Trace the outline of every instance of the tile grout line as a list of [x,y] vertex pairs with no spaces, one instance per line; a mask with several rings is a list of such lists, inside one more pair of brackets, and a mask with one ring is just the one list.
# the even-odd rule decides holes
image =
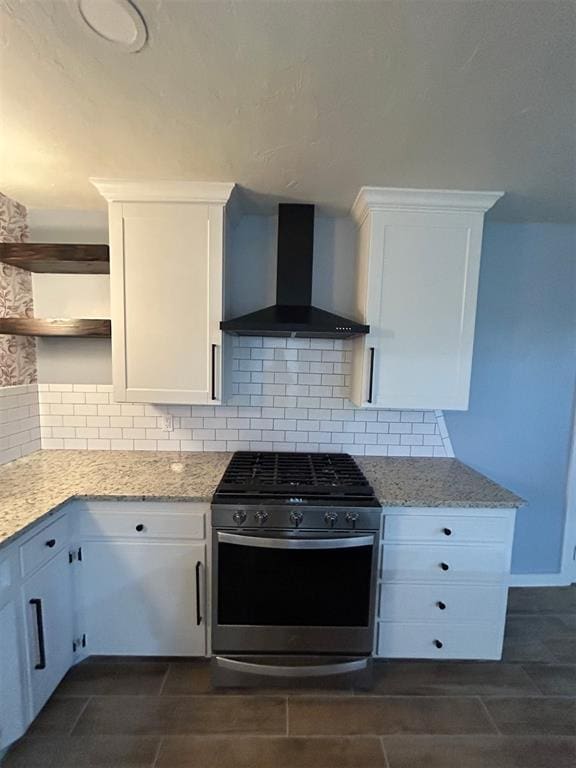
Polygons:
[[164,674],[160,687],[159,691],[157,695],[162,696],[163,695],[166,684],[171,668],[172,665],[168,662],[166,671]]
[[76,718],[67,735],[71,737],[75,729],[86,710],[93,697],[88,695],[87,699]]
[[489,723],[491,723],[495,730],[495,735],[504,735],[500,730],[495,720],[488,709],[487,705],[482,696],[478,696],[477,698],[486,715],[488,719]]
[[[533,679],[528,670],[525,668],[524,663],[520,663],[520,667],[522,671],[536,691],[536,696],[545,696],[546,694],[544,690],[540,687],[535,679]],[[548,666],[548,664],[544,664],[544,666]]]
[[155,754],[154,758],[151,765],[151,768],[156,768],[160,755],[161,750],[164,742],[164,737],[160,736],[158,745]]
[[391,768],[391,766],[387,753],[384,742],[384,737],[380,735],[379,740],[384,760],[384,768]]

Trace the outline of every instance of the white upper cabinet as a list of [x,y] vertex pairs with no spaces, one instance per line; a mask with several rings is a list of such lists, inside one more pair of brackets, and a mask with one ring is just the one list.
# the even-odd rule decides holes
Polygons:
[[225,207],[234,185],[225,183],[171,182],[152,182],[93,179],[94,184],[109,204],[113,378],[116,401],[182,404],[207,404],[221,401],[222,385],[222,335],[219,327],[224,307],[224,245]]
[[503,194],[498,192],[478,192],[373,188],[363,187],[351,209],[359,227],[357,317],[370,326],[370,334],[354,341],[352,399],[357,406],[385,408],[465,410],[468,406],[481,247],[484,214]]

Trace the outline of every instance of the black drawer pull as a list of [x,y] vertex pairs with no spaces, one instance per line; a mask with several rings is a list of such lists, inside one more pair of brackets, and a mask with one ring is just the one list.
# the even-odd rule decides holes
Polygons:
[[452,534],[452,530],[450,528],[444,527],[443,530],[444,535],[449,536],[453,535]]
[[433,644],[436,648],[440,649],[443,647],[443,643],[440,640],[436,639]]
[[42,607],[42,603],[41,599],[35,598],[29,600],[29,604],[35,608],[37,631],[37,635],[39,650],[39,662],[33,667],[37,670],[42,670],[46,668],[46,657],[43,620]]
[[50,539],[45,542],[45,543],[47,547],[52,548],[56,545],[56,539]]
[[441,610],[445,610],[447,606],[446,605],[443,601],[438,601],[436,604],[439,609]]
[[145,527],[143,524],[137,524],[135,528],[137,532],[141,532],[144,531]]
[[201,611],[201,607],[200,603],[201,601],[200,578],[200,572],[202,564],[201,561],[197,561],[195,568],[196,582],[196,622],[199,627],[202,621]]
[[440,562],[440,567],[443,571],[447,571],[449,570],[449,566],[447,563],[443,562],[441,564]]
[[373,400],[373,393],[374,371],[375,348],[371,346],[370,351],[369,376],[369,382],[367,402],[372,404]]
[[211,400],[217,400],[216,391],[216,355],[217,345],[212,343],[211,350]]

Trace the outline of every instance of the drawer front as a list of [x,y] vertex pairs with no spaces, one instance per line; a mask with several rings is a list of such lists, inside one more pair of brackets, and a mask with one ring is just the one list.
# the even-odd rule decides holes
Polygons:
[[166,513],[132,512],[127,513],[112,511],[95,513],[87,512],[80,513],[77,529],[80,537],[87,538],[112,537],[127,537],[141,539],[205,539],[205,513]]
[[491,543],[505,543],[509,537],[510,525],[507,519],[499,517],[465,517],[447,514],[436,515],[394,515],[386,516],[384,527],[384,541],[414,541],[418,540],[449,544],[482,542]]
[[68,518],[64,515],[40,531],[20,547],[22,574],[25,578],[51,559],[59,551],[69,543]]
[[377,655],[386,658],[451,659],[501,659],[502,649],[503,627],[486,624],[477,624],[405,622],[381,622],[378,627]]
[[381,576],[383,582],[408,581],[419,581],[426,582],[433,581],[450,582],[455,581],[486,582],[499,582],[503,580],[507,566],[506,547],[474,546],[439,546],[392,544],[385,543],[383,546]]
[[444,624],[456,621],[501,622],[505,613],[506,597],[507,592],[506,587],[447,584],[440,583],[429,585],[394,583],[383,583],[380,590],[379,605],[379,619],[387,621],[430,621]]

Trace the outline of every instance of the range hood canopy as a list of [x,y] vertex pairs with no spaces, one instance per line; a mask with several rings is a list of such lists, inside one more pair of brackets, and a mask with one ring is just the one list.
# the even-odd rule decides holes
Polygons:
[[369,333],[369,327],[349,319],[312,306],[312,278],[314,222],[314,205],[304,204],[280,204],[278,218],[277,289],[275,305],[219,323],[222,330],[235,335],[323,338],[347,338]]

